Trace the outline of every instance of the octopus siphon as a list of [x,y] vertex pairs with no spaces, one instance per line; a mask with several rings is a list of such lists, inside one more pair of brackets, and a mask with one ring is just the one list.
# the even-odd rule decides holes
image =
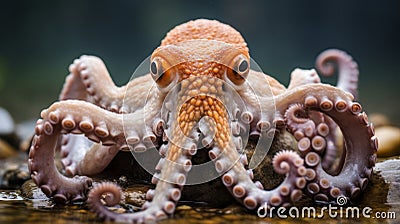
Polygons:
[[[185,185],[202,183],[219,177],[233,197],[249,210],[256,210],[267,203],[269,207],[290,206],[301,198],[304,194],[316,201],[332,203],[340,196],[352,200],[356,199],[370,182],[378,145],[373,126],[357,100],[358,66],[348,54],[339,50],[327,50],[318,56],[315,70],[294,69],[287,88],[271,77],[260,71],[250,57],[247,45],[240,33],[230,26],[214,20],[199,19],[177,26],[167,33],[161,44],[152,54],[148,63],[147,74],[133,79],[125,86],[117,87],[112,80],[103,61],[99,57],[83,55],[72,63],[58,102],[41,112],[41,118],[37,122],[28,160],[31,177],[44,193],[58,203],[68,203],[87,200],[89,207],[104,219],[131,223],[156,221],[172,216]],[[115,184],[107,182],[94,184],[90,177],[103,171],[119,151],[130,151],[146,168],[146,158],[140,157],[141,153],[150,151],[156,154],[155,168],[149,168],[155,188],[148,190],[142,211],[119,214],[107,209],[121,200],[121,189]],[[276,172],[286,177],[278,186],[267,191],[261,182],[253,180],[253,170],[267,153],[275,134],[284,131],[290,133],[296,141],[297,151],[284,149],[273,155],[272,166]],[[333,74],[336,68],[339,76],[338,85],[322,84],[317,71],[323,75]],[[250,163],[244,151],[247,142],[254,139],[258,142]],[[59,148],[64,174],[56,168],[54,157]],[[207,154],[207,161],[203,163],[193,162],[199,152]]]

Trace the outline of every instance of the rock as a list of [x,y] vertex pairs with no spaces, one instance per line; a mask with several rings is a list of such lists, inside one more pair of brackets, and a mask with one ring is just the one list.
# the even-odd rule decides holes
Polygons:
[[390,121],[387,116],[384,115],[379,113],[374,113],[369,115],[368,116],[369,120],[372,124],[373,122],[374,127],[377,128],[379,127],[391,125]]
[[30,178],[30,175],[28,171],[26,170],[22,170],[18,168],[16,169],[7,170],[3,176],[3,184],[7,186],[8,188],[15,189],[19,188],[24,182]]
[[30,145],[31,147],[31,142],[34,135],[34,132],[36,124],[36,120],[29,120],[17,124],[16,127],[15,132],[18,137],[20,141],[19,145],[19,149],[22,151],[29,151]]
[[27,139],[31,138],[34,134],[34,132],[36,124],[36,120],[28,120],[17,124],[15,130],[15,131],[17,135],[20,139]]
[[15,155],[17,151],[16,151],[14,147],[12,147],[9,143],[4,140],[0,138],[0,159],[4,159]]
[[26,164],[27,159],[27,155],[25,154],[19,154],[19,155],[11,157],[11,158],[0,160],[0,188],[3,189],[18,189],[24,182],[30,178],[30,175],[28,169],[27,162]]
[[400,128],[392,126],[384,126],[380,127],[375,130],[375,134],[378,138],[379,145],[377,155],[378,153],[378,157],[389,157],[391,156],[400,155]]
[[[95,177],[99,180],[110,179],[119,184],[128,191],[123,190],[128,193],[126,199],[133,201],[133,204],[138,205],[142,203],[141,195],[147,191],[137,191],[129,189],[134,182],[136,184],[141,183],[150,186],[151,176],[147,171],[143,169],[133,157],[130,152],[119,152],[116,156],[105,170],[99,175]],[[223,207],[237,202],[224,185],[219,177],[207,182],[200,184],[187,185],[183,188],[181,200],[186,203],[196,205],[201,204],[216,207]],[[266,189],[272,189],[279,185],[284,180],[285,176],[276,173],[272,167],[272,158],[279,150],[296,150],[297,144],[295,140],[289,133],[285,131],[276,135],[270,149],[266,148],[265,150],[269,150],[267,155],[263,160],[259,166],[254,169],[254,180],[259,180]],[[200,150],[193,158],[193,164],[200,164],[209,161],[208,152],[204,150]],[[253,154],[257,141],[254,139],[249,141],[246,147],[246,153],[249,162]],[[192,172],[188,175],[194,175]],[[212,165],[211,169],[215,168]],[[136,192],[135,195],[131,193]]]
[[132,205],[132,206],[141,207],[145,202],[146,194],[147,190],[148,192],[149,186],[141,185],[135,185],[128,188],[124,189],[125,201],[126,203]]
[[[387,212],[393,212],[398,215],[400,211],[400,203],[399,205],[400,197],[400,159],[391,159],[376,163],[375,169],[384,180],[387,185],[388,189],[387,191],[385,205],[389,207]],[[399,223],[399,217],[395,220],[390,220],[394,223]],[[384,193],[380,190],[380,194]]]
[[[297,151],[297,143],[293,136],[284,130],[283,132],[276,134],[267,155],[263,160],[260,165],[253,170],[254,174],[254,179],[260,181],[263,185],[265,189],[273,189],[279,185],[284,180],[286,175],[276,173],[272,165],[273,158],[277,152],[284,150],[288,150]],[[246,147],[249,162],[252,155],[252,148]],[[252,141],[249,145],[251,146]]]
[[32,179],[28,180],[22,185],[20,189],[21,193],[22,196],[29,199],[36,199],[49,200],[46,195],[42,192],[40,188],[39,189]]
[[8,111],[3,108],[0,107],[0,135],[6,135],[10,134],[14,132],[15,128],[14,122],[11,116]]
[[14,121],[8,111],[3,108],[0,107],[0,158],[6,158],[11,156],[14,155],[17,150],[19,146],[19,139],[15,132],[15,126]]
[[0,200],[3,201],[21,201],[24,199],[15,192],[9,192],[3,191],[1,192],[0,193]]

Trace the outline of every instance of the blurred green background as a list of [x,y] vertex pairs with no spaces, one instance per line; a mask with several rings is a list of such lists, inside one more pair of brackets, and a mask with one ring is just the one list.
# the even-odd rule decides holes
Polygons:
[[[73,0],[65,1],[43,0],[39,1],[25,0],[0,0],[0,106],[10,111],[17,122],[38,117],[41,110],[47,107],[57,99],[72,60],[82,54],[93,54],[101,57],[106,63],[116,83],[121,85],[127,82],[135,69],[158,45],[168,30],[179,24],[192,19],[201,18],[217,19],[231,25],[241,32],[248,43],[251,55],[266,73],[270,74],[286,85],[289,81],[291,71],[296,67],[307,68],[313,67],[316,56],[325,49],[334,47],[345,50],[355,58],[360,68],[360,101],[368,113],[379,112],[388,115],[394,123],[400,124],[399,110],[400,56],[400,1],[392,0],[383,1],[371,0],[349,1],[345,0],[331,1],[308,0],[304,1],[238,1],[234,0],[214,1],[137,1],[125,0],[103,1],[99,0],[77,1]],[[323,81],[334,83],[335,79],[330,78]]]

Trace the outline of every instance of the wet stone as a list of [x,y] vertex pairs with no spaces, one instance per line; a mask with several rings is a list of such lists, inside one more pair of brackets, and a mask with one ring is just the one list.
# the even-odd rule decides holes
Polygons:
[[23,199],[17,192],[13,191],[1,191],[0,194],[0,200],[3,201],[8,201],[23,200]]
[[33,181],[34,180],[28,180],[22,185],[20,189],[21,193],[22,196],[29,199],[39,199],[48,200],[47,196],[41,191]]
[[379,145],[377,155],[378,153],[378,157],[388,157],[393,156],[400,155],[400,128],[393,126],[382,126],[380,127],[375,129],[375,134],[377,137],[379,141]]
[[14,147],[11,145],[5,140],[0,138],[0,159],[3,159],[8,158],[13,156],[17,153],[15,147]]
[[[263,185],[265,189],[272,189],[278,186],[284,179],[286,175],[277,174],[272,166],[272,161],[275,154],[283,149],[288,150],[297,151],[297,144],[295,139],[287,132],[283,132],[277,134],[274,139],[267,155],[263,160],[260,165],[255,168],[253,172],[254,172],[254,180],[259,180]],[[246,154],[249,160],[253,154],[254,150],[256,146],[256,142],[250,141],[246,149]]]
[[21,154],[13,157],[9,159],[4,159],[0,160],[0,188],[3,189],[18,189],[24,182],[30,178],[30,176],[26,161],[27,161],[27,154],[23,154],[19,153]]
[[396,204],[400,207],[399,203],[400,201],[400,158],[392,158],[394,159],[390,159],[382,161],[377,163],[375,167],[376,170],[379,174],[389,186],[387,198],[387,202]]
[[146,193],[147,191],[150,187],[146,185],[136,185],[128,188],[124,189],[125,201],[126,204],[129,204],[133,206],[140,207],[145,203],[146,199]]
[[30,176],[28,172],[23,170],[16,169],[12,170],[7,170],[3,176],[3,185],[7,186],[9,188],[17,188],[21,186],[24,182],[30,178]]

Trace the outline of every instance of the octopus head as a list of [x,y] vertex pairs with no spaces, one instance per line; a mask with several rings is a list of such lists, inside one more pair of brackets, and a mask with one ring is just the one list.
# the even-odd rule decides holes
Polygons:
[[[171,87],[186,79],[196,77],[204,77],[200,80],[205,80],[209,78],[216,78],[224,81],[236,87],[241,86],[245,81],[249,72],[250,66],[249,53],[241,49],[234,45],[219,41],[199,39],[201,40],[191,40],[178,43],[174,45],[161,46],[152,54],[150,68],[151,75],[157,84],[160,90],[165,91],[169,91]],[[203,87],[201,85],[196,87]]]
[[150,71],[159,88],[167,92],[171,86],[187,78],[200,76],[213,77],[224,80],[235,86],[239,86],[243,84],[248,74],[250,65],[249,56],[247,45],[240,33],[228,25],[216,21],[199,19],[176,27],[169,32],[162,42],[160,47],[155,50],[151,58]]
[[231,135],[229,126],[230,116],[229,112],[233,110],[233,104],[232,95],[245,84],[250,68],[250,58],[247,46],[240,34],[230,26],[215,21],[203,20],[196,20],[177,27],[168,33],[161,45],[152,53],[150,64],[150,72],[160,91],[172,95],[172,100],[167,98],[168,102],[174,101],[176,110],[173,114],[176,127],[172,131],[171,135],[179,139],[193,135],[194,130],[199,129],[206,136],[203,145],[208,145],[214,138],[219,146],[224,146],[230,141]]

